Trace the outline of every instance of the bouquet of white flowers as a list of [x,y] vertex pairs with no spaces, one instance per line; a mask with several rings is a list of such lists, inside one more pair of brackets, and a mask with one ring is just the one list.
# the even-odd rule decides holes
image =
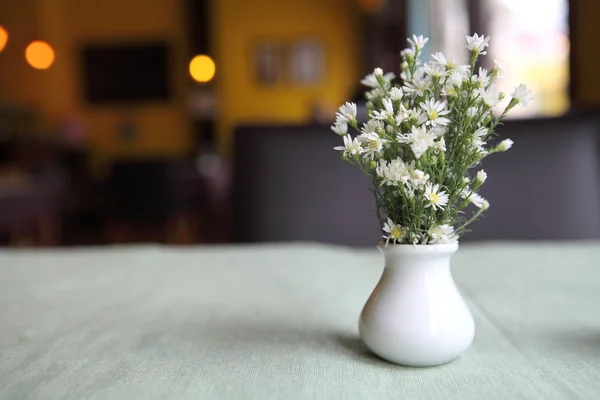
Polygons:
[[[459,65],[454,59],[439,52],[433,55],[431,61],[423,63],[419,57],[428,39],[421,36],[407,39],[411,46],[402,52],[401,74],[402,86],[392,84],[395,75],[377,68],[360,82],[367,87],[367,121],[359,128],[356,103],[347,103],[339,108],[332,130],[343,138],[344,145],[334,148],[343,152],[343,159],[358,167],[373,184],[378,214],[386,242],[420,244],[450,243],[456,241],[470,223],[474,221],[490,206],[477,192],[488,176],[483,169],[472,175],[469,170],[479,165],[482,159],[491,154],[508,150],[514,144],[509,138],[492,147],[486,143],[495,136],[495,128],[511,109],[520,104],[525,106],[532,97],[523,83],[514,89],[504,107],[499,108],[505,97],[493,81],[502,78],[503,68],[496,60],[490,71],[480,67],[476,72],[475,66],[479,57],[485,54],[490,38],[476,35],[466,38],[470,56],[470,65]],[[465,208],[471,203],[476,207],[471,218],[465,217]],[[353,139],[348,131],[350,126],[359,134]]]

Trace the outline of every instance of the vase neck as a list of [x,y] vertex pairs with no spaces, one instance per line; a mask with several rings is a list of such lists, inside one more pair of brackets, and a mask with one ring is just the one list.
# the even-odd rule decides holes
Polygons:
[[400,248],[396,247],[383,250],[385,257],[385,273],[391,277],[398,275],[405,275],[409,274],[413,275],[432,274],[450,274],[450,259],[457,249],[459,245],[439,245],[439,248],[434,245],[422,246],[410,246]]

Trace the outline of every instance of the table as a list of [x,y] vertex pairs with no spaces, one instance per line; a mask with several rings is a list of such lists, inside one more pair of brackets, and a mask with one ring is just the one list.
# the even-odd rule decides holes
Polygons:
[[596,399],[600,391],[600,243],[495,243],[463,246],[452,260],[455,279],[474,314],[477,326],[476,340],[465,354],[450,364],[430,369],[407,368],[389,364],[370,354],[358,339],[357,319],[363,304],[382,273],[382,257],[375,251],[307,244],[172,248],[155,246],[91,248],[68,250],[0,251],[0,399],[327,399],[408,398],[441,399]]

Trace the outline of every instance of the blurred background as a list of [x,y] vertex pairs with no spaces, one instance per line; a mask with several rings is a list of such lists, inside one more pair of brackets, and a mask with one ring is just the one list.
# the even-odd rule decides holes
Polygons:
[[[490,202],[508,191],[550,199],[536,210],[522,209],[507,223],[505,215],[491,213],[478,239],[600,238],[600,173],[596,108],[600,107],[599,36],[600,1],[593,0],[17,0],[1,0],[0,5],[0,244],[10,246],[64,246],[151,242],[178,244],[310,240],[355,245],[376,244],[379,233],[366,183],[330,149],[339,141],[328,129],[338,105],[360,97],[359,79],[376,66],[397,73],[407,35],[414,33],[431,37],[428,48],[467,59],[463,36],[475,32],[493,36],[485,67],[498,58],[505,68],[503,91],[525,81],[537,97],[528,108],[519,108],[501,132],[524,144],[512,159],[489,167],[499,176],[489,192]],[[525,224],[515,237],[514,223]]]

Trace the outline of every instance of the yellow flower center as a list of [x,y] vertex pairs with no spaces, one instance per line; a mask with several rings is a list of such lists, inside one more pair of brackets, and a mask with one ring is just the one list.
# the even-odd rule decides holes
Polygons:
[[430,200],[433,204],[437,204],[437,203],[439,199],[438,195],[434,193],[431,193],[430,196]]
[[374,150],[378,150],[378,144],[379,144],[377,140],[371,140],[368,145],[370,149]]
[[451,88],[447,90],[447,94],[450,96],[456,96],[456,94],[457,94],[455,89],[453,88]]
[[396,226],[393,228],[392,228],[390,233],[392,237],[396,238],[400,238],[403,234],[404,233],[402,229],[400,227]]
[[435,111],[431,111],[429,114],[430,119],[433,120],[437,118],[438,118],[438,113]]

